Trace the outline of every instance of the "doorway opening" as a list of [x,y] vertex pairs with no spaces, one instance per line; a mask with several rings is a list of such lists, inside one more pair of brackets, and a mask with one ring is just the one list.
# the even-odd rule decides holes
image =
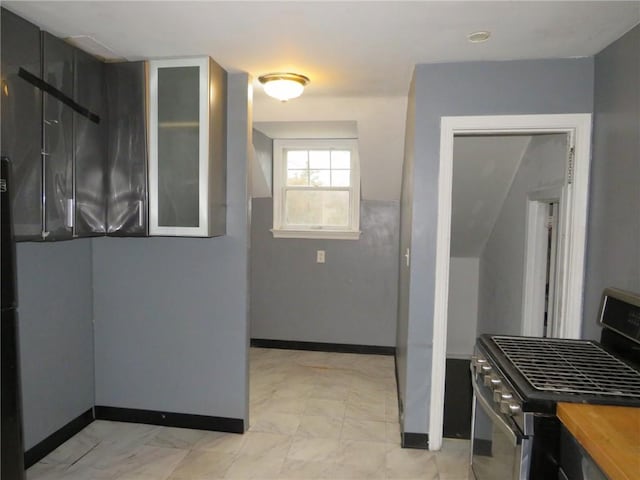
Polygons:
[[547,337],[554,336],[555,329],[554,300],[556,296],[555,287],[556,283],[555,279],[557,255],[558,227],[558,219],[559,201],[546,204],[548,215],[546,225],[547,232],[546,239],[546,254],[543,258],[546,260],[544,268],[545,274],[545,283],[544,287],[545,295],[544,301],[543,330],[542,337]]
[[[557,227],[554,234],[557,239],[553,274],[546,258],[543,265],[544,277],[543,294],[546,288],[547,269],[555,277],[553,318],[548,321],[549,333],[554,336],[569,338],[579,338],[581,328],[582,296],[586,229],[591,123],[591,114],[569,114],[565,115],[526,115],[520,116],[442,117],[441,122],[441,138],[439,178],[439,194],[436,257],[436,284],[434,305],[433,352],[431,379],[430,425],[429,430],[430,448],[437,451],[442,445],[444,398],[444,385],[447,335],[452,207],[453,149],[455,135],[517,135],[563,134],[568,140],[565,173],[562,183],[551,189],[558,192],[557,200],[560,205],[557,209]],[[543,210],[546,218],[550,206],[537,200],[546,200],[534,188],[529,197],[527,219],[527,233],[533,217],[531,211]],[[533,278],[535,270],[525,265],[525,278],[520,278],[525,292],[529,290],[528,279]],[[542,251],[544,257],[548,257],[549,240],[547,229],[546,246]],[[544,316],[538,328],[544,332]],[[524,318],[523,312],[519,311],[516,315]]]

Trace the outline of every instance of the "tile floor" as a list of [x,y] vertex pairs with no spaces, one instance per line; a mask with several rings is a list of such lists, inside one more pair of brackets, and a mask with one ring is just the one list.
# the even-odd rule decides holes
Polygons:
[[400,448],[397,402],[393,358],[389,356],[362,355],[251,348],[251,424],[248,432],[242,435],[102,421],[96,421],[28,470],[27,480],[176,480],[261,479],[298,480],[309,479],[376,479],[467,480],[469,441],[446,440],[440,453]]

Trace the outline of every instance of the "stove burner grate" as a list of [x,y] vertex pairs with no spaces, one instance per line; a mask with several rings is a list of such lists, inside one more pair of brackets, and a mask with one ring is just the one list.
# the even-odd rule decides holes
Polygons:
[[492,336],[493,340],[500,350],[536,390],[562,393],[603,395],[636,398],[640,400],[640,373],[606,351],[596,343],[586,340],[576,340],[526,337]]

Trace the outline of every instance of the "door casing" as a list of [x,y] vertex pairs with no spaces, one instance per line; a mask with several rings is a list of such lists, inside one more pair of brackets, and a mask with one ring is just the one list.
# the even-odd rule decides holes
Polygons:
[[429,437],[429,450],[441,449],[444,408],[444,388],[446,353],[448,292],[449,282],[449,258],[450,254],[454,134],[518,134],[565,133],[572,139],[574,148],[572,164],[567,167],[567,181],[563,187],[564,204],[567,211],[566,221],[560,234],[562,246],[565,250],[563,269],[566,273],[558,287],[563,299],[560,315],[561,323],[558,333],[560,337],[579,338],[581,333],[582,299],[586,237],[592,118],[591,114],[551,114],[543,115],[465,116],[441,117],[440,156],[438,186],[438,207],[434,304],[433,317],[433,350],[431,380]]

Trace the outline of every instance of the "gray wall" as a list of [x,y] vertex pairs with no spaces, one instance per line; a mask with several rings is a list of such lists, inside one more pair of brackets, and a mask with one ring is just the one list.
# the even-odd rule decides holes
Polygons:
[[227,235],[212,239],[150,238],[138,239],[106,238],[93,240],[96,392],[96,405],[155,410],[248,419],[248,259],[249,237],[248,212],[248,149],[251,143],[251,119],[247,96],[248,78],[246,74],[229,75],[227,186]]
[[94,391],[92,301],[91,240],[76,240],[71,242],[39,244],[35,243],[21,243],[17,245],[17,267],[19,302],[19,318],[25,441],[25,448],[30,448],[90,408],[94,406]]
[[450,257],[447,333],[447,358],[457,358],[467,359],[471,357],[476,336],[478,309],[479,267],[479,259],[468,257]]
[[[414,74],[409,89],[407,103],[404,155],[402,174],[400,209],[400,221],[398,290],[398,308],[396,332],[396,368],[401,416],[401,430],[405,432],[404,411],[408,409],[413,410],[418,409],[418,405],[406,406],[410,402],[418,402],[424,398],[424,392],[417,388],[409,388],[407,383],[410,366],[415,370],[420,370],[420,361],[409,361],[409,311],[410,271],[406,255],[411,250],[411,237],[413,206],[413,177],[415,149],[416,94]],[[417,351],[413,349],[411,353]]]
[[[360,240],[292,239],[274,238],[270,230],[273,225],[273,203],[271,198],[254,199],[252,204],[251,299],[251,338],[389,346],[395,345],[398,241],[398,202],[361,201],[360,225],[362,232]],[[326,264],[316,264],[316,250],[326,250]]]
[[529,194],[541,189],[561,186],[564,180],[567,156],[567,135],[561,134],[533,136],[526,150],[490,235],[480,257],[480,268],[477,334],[496,333],[511,335],[520,335],[522,328],[522,311],[527,215],[527,198]]
[[255,129],[252,130],[253,140],[253,145],[255,152],[252,164],[252,182],[251,195],[253,198],[260,197],[271,197],[272,193],[273,141],[270,137]]
[[[471,115],[576,113],[592,113],[593,99],[593,58],[545,60],[418,65],[414,72],[415,100],[409,96],[409,108],[415,108],[414,135],[407,135],[407,141],[413,144],[405,146],[405,167],[403,183],[403,199],[401,255],[405,246],[411,245],[412,257],[409,282],[401,273],[398,346],[401,353],[406,347],[407,353],[398,355],[399,371],[406,371],[406,383],[400,391],[405,405],[403,427],[404,432],[428,433],[431,380],[434,293],[438,185],[440,120],[442,116]],[[405,211],[405,199],[411,201],[412,211]],[[409,131],[409,115],[407,125]]]
[[595,56],[595,109],[590,194],[590,208],[587,237],[586,284],[585,292],[583,334],[584,338],[599,339],[601,331],[596,322],[602,290],[606,287],[615,287],[640,294],[640,204],[640,25]]

